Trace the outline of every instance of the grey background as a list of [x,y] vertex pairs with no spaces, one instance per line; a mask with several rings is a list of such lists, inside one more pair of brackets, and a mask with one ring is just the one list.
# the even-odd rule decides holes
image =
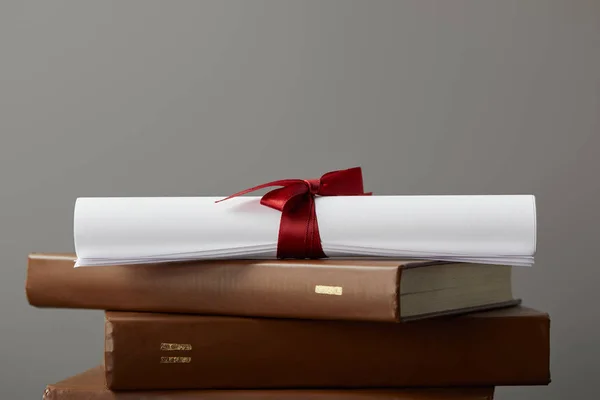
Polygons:
[[44,386],[99,363],[102,357],[103,319],[101,311],[41,310],[28,306],[24,291],[27,253],[72,251],[72,210],[76,196],[222,195],[276,178],[317,176],[329,170],[362,165],[367,189],[379,194],[536,194],[539,224],[536,266],[518,270],[514,280],[517,292],[528,305],[547,311],[552,317],[552,384],[547,387],[498,388],[497,399],[538,399],[595,398],[599,353],[598,267],[600,104],[600,3],[590,1],[437,1],[4,1],[0,3],[0,118],[1,370],[0,399],[40,399]]

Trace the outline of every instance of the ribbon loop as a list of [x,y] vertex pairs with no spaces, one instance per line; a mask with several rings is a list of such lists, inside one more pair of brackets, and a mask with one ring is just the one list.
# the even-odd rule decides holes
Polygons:
[[277,258],[326,258],[321,245],[315,206],[315,196],[340,196],[371,195],[363,191],[362,172],[360,166],[349,169],[329,172],[317,179],[287,179],[269,182],[236,193],[217,201],[217,203],[264,188],[274,186],[283,186],[266,193],[261,199],[261,204],[282,212],[277,248]]

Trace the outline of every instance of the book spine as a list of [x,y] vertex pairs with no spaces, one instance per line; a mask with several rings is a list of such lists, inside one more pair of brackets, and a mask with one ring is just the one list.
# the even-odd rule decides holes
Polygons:
[[26,285],[26,293],[30,305],[41,307],[156,312],[289,318],[397,322],[399,318],[398,290],[401,266],[367,266],[312,264],[300,262],[203,262],[174,263],[167,265],[139,265],[84,267],[74,268],[74,258],[66,256],[29,255]]
[[217,389],[308,387],[335,388],[525,385],[544,385],[549,383],[549,321],[547,317],[444,318],[433,320],[396,324],[332,321],[310,321],[224,317],[186,316],[106,312],[107,336],[105,355],[107,386],[113,390],[200,389]]

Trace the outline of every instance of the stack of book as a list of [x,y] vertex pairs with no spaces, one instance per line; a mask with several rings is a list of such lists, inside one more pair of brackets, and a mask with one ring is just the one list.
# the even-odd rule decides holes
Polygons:
[[30,304],[37,307],[105,310],[105,352],[101,365],[45,388],[45,399],[179,399],[492,399],[497,385],[545,385],[549,383],[549,315],[528,307],[512,294],[511,270],[530,264],[535,246],[535,204],[531,196],[452,196],[428,197],[390,196],[386,197],[343,195],[313,198],[312,208],[319,225],[305,225],[303,229],[318,238],[318,251],[327,256],[288,256],[294,238],[282,239],[286,209],[275,211],[257,197],[239,197],[217,204],[214,198],[78,198],[75,209],[75,254],[30,253],[25,290]]

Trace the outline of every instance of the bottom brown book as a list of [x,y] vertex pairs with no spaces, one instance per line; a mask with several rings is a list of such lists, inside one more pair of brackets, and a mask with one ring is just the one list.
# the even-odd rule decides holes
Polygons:
[[248,390],[183,390],[114,392],[106,388],[103,367],[99,366],[56,383],[47,385],[43,395],[43,400],[126,400],[141,399],[180,400],[184,399],[197,400],[297,400],[444,400],[493,400],[494,387],[399,389],[323,389],[319,390],[311,389]]
[[544,385],[550,383],[549,358],[549,316],[539,311],[520,306],[506,309],[403,323],[330,321],[230,317],[106,311],[105,316],[105,375],[108,387],[113,390],[215,389],[357,388],[410,387],[457,387],[519,385]]

